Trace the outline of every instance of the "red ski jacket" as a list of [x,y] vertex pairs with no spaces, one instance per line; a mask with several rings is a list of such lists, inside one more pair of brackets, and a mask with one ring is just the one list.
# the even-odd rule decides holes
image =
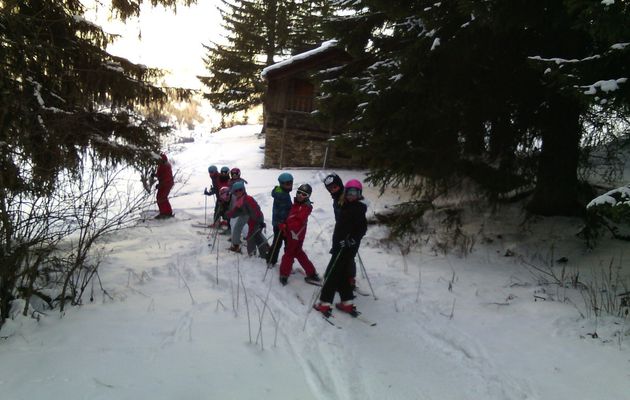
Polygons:
[[163,161],[165,162],[160,163],[156,171],[156,175],[160,188],[166,189],[167,188],[171,188],[174,184],[171,164],[167,161]]
[[286,237],[290,240],[294,240],[303,241],[306,234],[308,218],[312,211],[312,206],[310,202],[307,201],[302,203],[294,202],[291,208],[288,216],[285,222],[286,228]]
[[249,232],[248,236],[261,229],[264,222],[264,216],[256,200],[251,196],[245,193],[242,197],[237,199],[233,208],[226,213],[227,218],[232,218],[244,215],[248,215],[248,222]]

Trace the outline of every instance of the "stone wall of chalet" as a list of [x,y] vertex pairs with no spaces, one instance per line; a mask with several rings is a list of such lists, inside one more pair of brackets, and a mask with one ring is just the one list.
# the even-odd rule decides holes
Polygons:
[[330,168],[355,168],[360,166],[360,161],[338,149],[334,142],[330,142],[331,135],[330,130],[318,124],[309,114],[301,113],[272,113],[266,114],[265,136],[266,140],[265,149],[264,167],[273,168],[307,167]]

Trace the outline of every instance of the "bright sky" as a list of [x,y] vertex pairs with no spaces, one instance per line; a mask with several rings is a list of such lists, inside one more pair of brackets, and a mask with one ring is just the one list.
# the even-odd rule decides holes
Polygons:
[[[220,4],[220,0],[198,0],[199,4],[188,7],[178,6],[176,14],[171,10],[160,7],[154,8],[149,5],[143,5],[140,17],[130,19],[126,23],[110,20],[107,1],[98,0],[99,6],[88,6],[89,11],[85,17],[101,25],[107,32],[123,35],[118,41],[107,49],[110,53],[127,58],[133,62],[169,70],[173,74],[166,77],[168,85],[190,88],[202,88],[196,76],[206,74],[202,58],[206,55],[202,44],[220,40],[221,31],[220,24],[220,15],[216,7]],[[92,0],[86,0],[85,3],[95,4]]]

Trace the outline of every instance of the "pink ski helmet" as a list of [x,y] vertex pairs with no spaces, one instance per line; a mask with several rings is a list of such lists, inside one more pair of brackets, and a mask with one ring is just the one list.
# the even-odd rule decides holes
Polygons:
[[346,196],[351,195],[355,195],[358,199],[362,199],[362,186],[361,182],[355,179],[350,179],[345,185],[345,187],[344,192]]
[[350,179],[352,180],[347,181],[345,185],[345,188],[348,189],[352,188],[362,191],[362,185],[360,181],[355,179]]

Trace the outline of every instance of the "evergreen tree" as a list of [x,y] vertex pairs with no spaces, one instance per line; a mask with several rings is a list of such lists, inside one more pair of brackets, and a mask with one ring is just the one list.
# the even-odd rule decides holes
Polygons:
[[287,48],[294,54],[300,53],[311,49],[320,44],[327,37],[324,28],[326,20],[332,16],[335,8],[330,0],[294,0],[294,11],[291,16],[291,28],[289,34]]
[[[143,119],[133,110],[138,106],[163,101],[166,93],[147,82],[160,75],[160,71],[131,63],[125,59],[108,54],[104,47],[114,39],[100,28],[83,18],[84,8],[79,0],[18,0],[1,2],[0,23],[2,72],[0,79],[0,186],[5,197],[11,191],[31,191],[45,192],[53,187],[56,176],[63,170],[78,171],[81,151],[89,146],[105,159],[113,161],[136,161],[140,159],[137,149],[158,151],[159,137],[165,130],[150,120]],[[114,2],[116,10],[124,17],[137,14],[141,1]],[[159,1],[165,5],[175,5],[175,0]]]
[[[344,96],[359,106],[350,127],[356,143],[360,143],[372,162],[371,179],[380,184],[413,182],[418,174],[442,182],[466,176],[478,180],[494,197],[532,182],[536,188],[528,207],[532,212],[549,215],[579,213],[577,170],[585,117],[595,106],[604,113],[628,106],[627,68],[629,55],[626,44],[630,27],[628,7],[623,2],[567,1],[495,1],[477,2],[466,0],[436,3],[429,1],[356,1],[341,2],[352,12],[332,27],[355,57],[354,65],[348,66],[340,78],[328,84],[347,88]],[[336,99],[336,91],[329,90],[330,99]]]
[[285,57],[318,44],[322,39],[322,17],[331,10],[330,1],[284,0],[222,0],[221,14],[223,18],[223,27],[227,33],[224,43],[212,43],[206,46],[207,54],[204,60],[209,74],[198,79],[210,90],[203,96],[209,100],[213,107],[224,115],[246,110],[261,103],[265,86],[260,74],[262,69],[276,62],[278,57]]

